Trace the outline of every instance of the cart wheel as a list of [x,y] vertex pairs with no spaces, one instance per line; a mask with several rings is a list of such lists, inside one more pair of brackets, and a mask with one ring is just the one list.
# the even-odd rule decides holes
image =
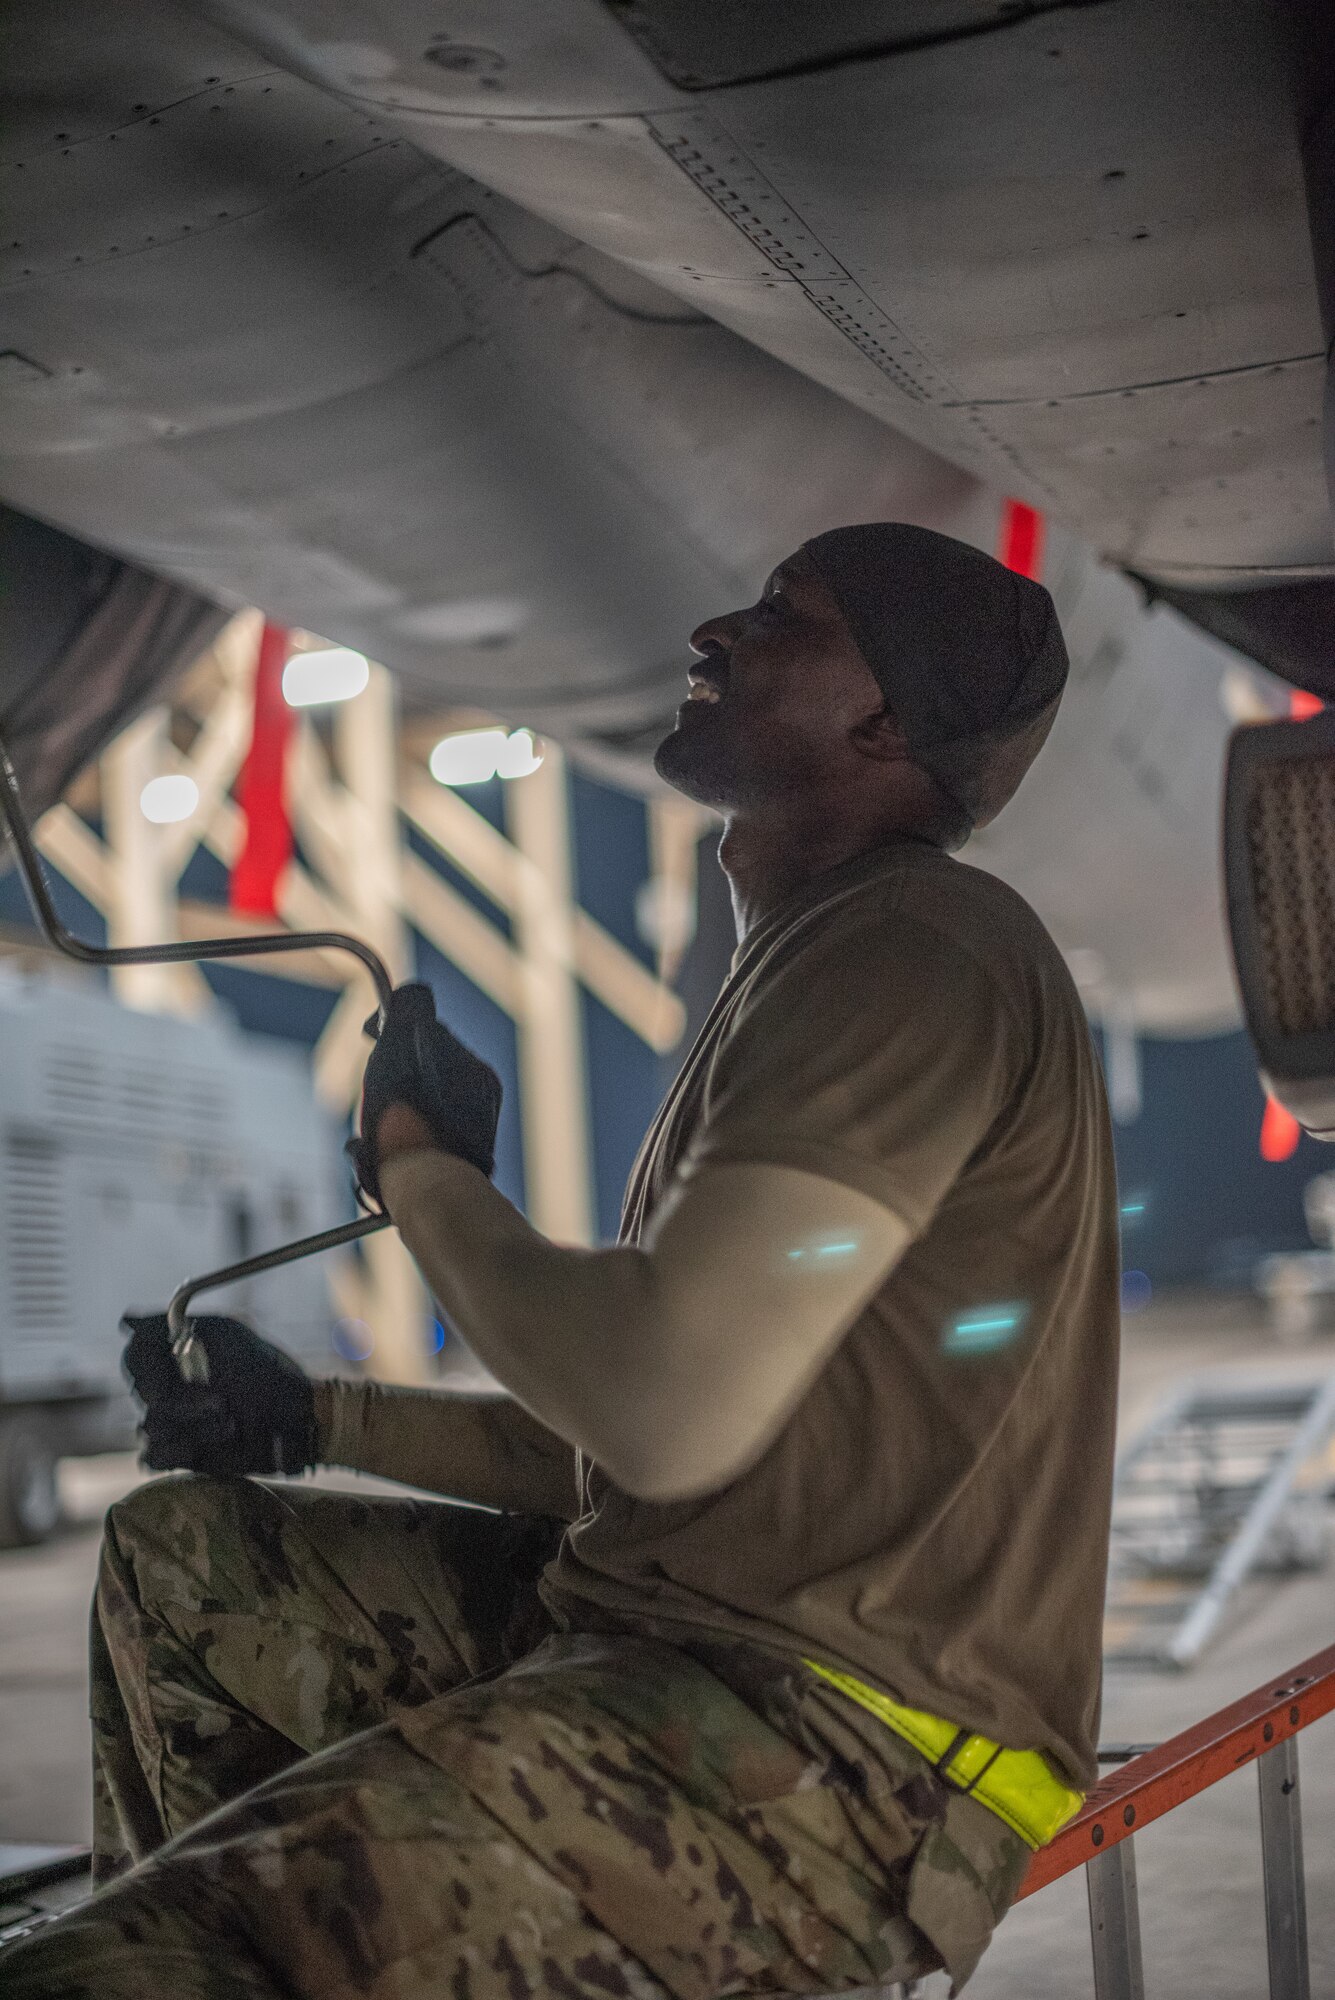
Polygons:
[[0,1546],[14,1547],[42,1542],[53,1532],[60,1518],[55,1441],[52,1431],[40,1413],[13,1411],[0,1415]]

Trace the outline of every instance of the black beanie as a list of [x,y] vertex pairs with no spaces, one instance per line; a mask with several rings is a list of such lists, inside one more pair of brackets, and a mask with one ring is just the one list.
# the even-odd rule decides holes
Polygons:
[[914,761],[933,777],[973,827],[986,825],[1010,799],[1049,732],[1067,676],[1068,658],[1052,600],[1047,590],[963,542],[914,525],[872,523],[834,529],[808,540],[804,548],[839,604],[851,632],[906,738]]

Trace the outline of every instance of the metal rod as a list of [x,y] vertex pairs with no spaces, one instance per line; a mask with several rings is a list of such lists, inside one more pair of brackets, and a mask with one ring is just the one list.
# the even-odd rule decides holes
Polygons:
[[[346,950],[362,962],[375,983],[382,1020],[394,986],[385,963],[371,947],[352,935],[338,932],[287,932],[127,947],[98,947],[74,936],[62,922],[56,910],[26,815],[17,778],[5,745],[0,740],[0,819],[9,837],[38,930],[55,949],[78,962],[99,966],[182,963],[265,955],[302,949]],[[177,1289],[168,1309],[173,1351],[186,1380],[207,1381],[207,1358],[190,1336],[184,1313],[191,1299],[200,1291],[213,1289],[357,1239],[388,1225],[387,1214],[363,1218],[190,1280]]]
[[98,947],[76,937],[63,924],[55,908],[22,803],[17,778],[5,746],[0,741],[0,816],[14,848],[16,862],[39,931],[55,949],[82,963],[100,966],[179,963],[213,961],[305,949],[345,950],[359,959],[374,981],[381,1010],[388,1006],[393,984],[383,960],[370,946],[352,935],[339,932],[283,932],[127,947]]
[[197,1294],[222,1287],[298,1259],[351,1243],[386,1227],[391,1221],[387,1213],[367,1216],[183,1282],[173,1294],[166,1311],[172,1348],[183,1377],[188,1381],[207,1381],[207,1359],[195,1340],[186,1317],[188,1307]]
[[1286,1451],[1277,1461],[1250,1506],[1245,1521],[1216,1564],[1207,1583],[1167,1649],[1167,1658],[1172,1664],[1183,1668],[1193,1663],[1221,1619],[1229,1598],[1261,1555],[1265,1543],[1292,1494],[1297,1475],[1335,1429],[1335,1376],[1313,1398]]
[[1086,1870],[1096,2000],[1144,2000],[1144,1983],[1133,1837],[1128,1837],[1087,1863]]
[[1257,1766],[1259,1791],[1270,2000],[1309,2000],[1310,1988],[1297,1738],[1289,1736],[1259,1758]]

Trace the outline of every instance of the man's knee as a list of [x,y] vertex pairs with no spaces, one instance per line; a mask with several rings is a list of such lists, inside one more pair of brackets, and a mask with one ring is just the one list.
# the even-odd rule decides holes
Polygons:
[[104,1620],[108,1609],[123,1610],[129,1600],[147,1610],[160,1600],[189,1603],[207,1585],[211,1595],[221,1595],[221,1576],[237,1567],[236,1555],[247,1539],[245,1520],[263,1489],[242,1492],[249,1482],[189,1474],[165,1476],[146,1483],[111,1505],[105,1518],[96,1603]]
[[110,1505],[104,1523],[104,1559],[113,1549],[131,1557],[138,1553],[189,1558],[197,1554],[201,1540],[232,1520],[237,1509],[233,1490],[238,1482],[191,1474],[156,1477]]

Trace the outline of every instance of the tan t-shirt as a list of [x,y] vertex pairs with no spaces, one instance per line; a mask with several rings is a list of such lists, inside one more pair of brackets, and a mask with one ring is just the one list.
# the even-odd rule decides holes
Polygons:
[[636,1242],[673,1175],[712,1161],[780,1163],[844,1183],[882,1202],[911,1226],[913,1242],[772,1445],[750,1469],[720,1491],[684,1502],[644,1502],[618,1489],[595,1463],[585,1466],[585,1509],[548,1572],[543,1594],[563,1624],[599,1617],[739,1636],[841,1667],[896,1697],[1015,1747],[1047,1750],[1082,1788],[1096,1777],[1101,1635],[1113,1455],[1119,1316],[1115,1174],[1101,1076],[1080,1002],[1060,954],[1027,904],[997,880],[922,843],[903,840],[818,878],[751,934],[642,1147],[627,1190],[621,1240]]

